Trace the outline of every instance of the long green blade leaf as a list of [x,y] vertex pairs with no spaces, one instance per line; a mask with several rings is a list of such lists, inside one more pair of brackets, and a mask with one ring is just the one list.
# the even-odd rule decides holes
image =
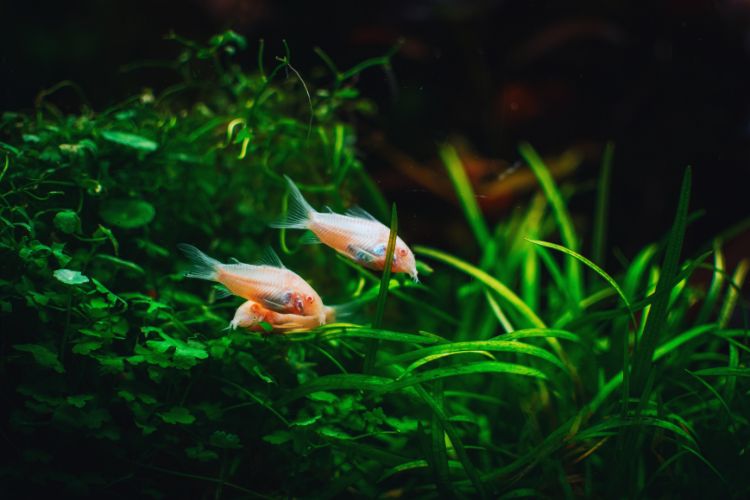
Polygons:
[[485,221],[478,204],[470,182],[466,174],[463,164],[454,147],[448,144],[444,144],[440,149],[440,155],[456,191],[458,198],[468,222],[473,231],[479,245],[483,247],[487,244],[490,239],[490,234]]
[[456,342],[448,344],[420,349],[392,357],[387,362],[395,364],[418,360],[407,368],[409,372],[432,360],[433,355],[446,355],[455,353],[484,351],[491,352],[503,352],[533,356],[547,361],[560,368],[564,368],[558,359],[544,349],[531,345],[513,341],[495,340],[488,340],[484,341],[478,341]]
[[497,279],[490,275],[486,272],[464,261],[442,251],[422,246],[417,246],[413,248],[416,253],[431,257],[447,264],[467,274],[476,279],[496,293],[507,302],[516,309],[519,314],[524,317],[531,326],[542,328],[547,327],[544,323],[525,302],[506,286]]
[[466,451],[461,438],[449,418],[443,407],[431,396],[427,392],[423,387],[417,385],[415,388],[418,394],[432,410],[442,426],[446,434],[453,445],[456,455],[464,469],[471,482],[474,486],[480,498],[486,498],[487,494],[479,473],[473,464]]
[[[377,302],[375,318],[373,322],[373,328],[377,329],[381,326],[392,271],[393,255],[394,255],[398,226],[397,210],[395,203],[392,205],[390,230],[386,253],[385,263],[381,280]],[[378,340],[372,340],[369,345],[365,356],[363,373],[370,373],[377,355],[378,345]]]
[[416,384],[439,379],[466,375],[479,374],[509,374],[518,375],[546,380],[548,379],[547,375],[537,369],[521,365],[494,361],[481,361],[468,364],[435,369],[408,376],[392,382],[386,386],[374,389],[377,393],[384,393],[396,391]]
[[625,305],[631,313],[632,320],[634,325],[637,323],[633,315],[630,303],[622,289],[613,278],[593,262],[573,250],[557,244],[549,242],[528,239],[529,242],[556,250],[566,254],[578,260],[598,274],[610,284],[623,301]]
[[691,170],[688,166],[683,179],[679,201],[674,223],[668,241],[661,275],[657,284],[655,294],[655,300],[645,324],[641,340],[633,358],[631,385],[632,393],[646,398],[647,381],[651,372],[651,360],[660,335],[665,330],[670,296],[669,292],[677,282],[677,277],[679,269],[679,259],[687,223],[688,206],[691,184]]
[[325,375],[304,384],[293,390],[278,401],[277,405],[283,405],[313,392],[337,390],[358,390],[373,391],[377,393],[387,393],[396,391],[429,381],[458,376],[478,374],[509,374],[518,375],[546,380],[547,376],[539,370],[521,365],[494,361],[486,361],[451,367],[447,367],[430,370],[396,380],[371,375],[351,374]]
[[[522,143],[519,148],[521,154],[536,176],[551,206],[560,229],[562,240],[565,246],[575,251],[579,250],[579,244],[572,221],[566,207],[565,202],[550,172],[537,152],[527,143]],[[567,263],[567,272],[571,294],[576,303],[580,301],[582,294],[582,278],[579,263],[574,259],[569,259]]]

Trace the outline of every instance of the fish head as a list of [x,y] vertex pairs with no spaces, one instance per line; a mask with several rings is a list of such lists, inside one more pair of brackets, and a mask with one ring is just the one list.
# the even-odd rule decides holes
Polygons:
[[289,280],[282,285],[286,293],[284,297],[284,305],[283,309],[277,311],[301,316],[318,317],[322,311],[323,307],[322,300],[313,287],[302,278],[297,275],[290,272],[291,276]]
[[409,247],[404,242],[398,239],[394,251],[392,268],[392,272],[409,274],[414,281],[418,281],[415,257]]
[[284,294],[282,303],[283,303],[285,307],[279,311],[289,314],[306,315],[310,312],[309,302],[310,303],[309,295],[299,291],[289,291]]
[[292,305],[293,313],[304,316],[317,317],[324,316],[322,300],[314,291],[310,290],[306,292],[296,292],[294,295]]

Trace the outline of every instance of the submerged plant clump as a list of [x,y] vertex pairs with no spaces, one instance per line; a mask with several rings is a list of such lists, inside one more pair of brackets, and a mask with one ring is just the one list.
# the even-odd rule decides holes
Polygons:
[[[356,157],[354,128],[341,117],[372,110],[351,85],[351,78],[364,68],[389,61],[382,57],[341,72],[321,53],[332,74],[319,81],[302,80],[286,52],[266,73],[262,45],[257,73],[248,74],[232,61],[232,54],[245,48],[245,40],[230,31],[203,45],[177,38],[184,49],[174,65],[183,80],[155,96],[150,90],[100,113],[63,114],[42,98],[33,114],[5,113],[0,121],[0,301],[3,343],[4,406],[2,432],[7,445],[0,477],[11,492],[62,491],[69,495],[133,494],[140,497],[439,496],[664,496],[677,494],[746,497],[750,492],[748,480],[747,324],[739,292],[748,269],[747,260],[728,270],[718,243],[710,253],[684,257],[681,246],[688,223],[690,172],[685,177],[674,224],[664,242],[647,246],[614,274],[603,269],[606,183],[602,183],[592,257],[587,258],[567,210],[567,199],[534,151],[524,144],[520,153],[538,178],[543,191],[492,229],[481,216],[457,156],[446,146],[442,155],[482,254],[475,265],[446,251],[413,245],[422,284],[388,270],[379,276],[326,248],[300,246],[298,236],[267,228],[288,203],[283,174],[295,178],[316,203],[340,212],[358,201],[384,222],[389,209]],[[216,300],[216,291],[183,279],[187,264],[176,247],[187,240],[213,254],[253,262],[268,244],[281,249],[284,262],[314,286],[327,304],[357,304],[343,320],[304,332],[268,335],[226,328],[242,300]],[[690,280],[697,268],[711,269],[712,281],[705,291]],[[398,217],[392,209],[386,262],[393,257]]]

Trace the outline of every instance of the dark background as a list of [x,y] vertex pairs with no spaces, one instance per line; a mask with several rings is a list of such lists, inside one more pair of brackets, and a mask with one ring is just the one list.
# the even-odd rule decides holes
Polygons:
[[[616,144],[610,224],[611,242],[628,257],[645,244],[664,236],[673,216],[684,166],[694,166],[692,210],[705,209],[706,214],[688,230],[688,249],[694,252],[719,232],[749,216],[747,197],[750,149],[750,2],[741,0],[642,2],[624,1],[587,1],[579,2],[422,0],[418,1],[329,2],[248,0],[121,1],[3,2],[0,6],[0,110],[31,110],[37,93],[66,78],[79,84],[94,109],[101,109],[147,86],[157,91],[173,82],[176,76],[160,70],[121,71],[126,63],[174,58],[177,48],[162,37],[170,31],[201,41],[229,27],[246,36],[251,45],[242,63],[249,70],[254,69],[256,40],[264,38],[270,54],[282,54],[281,39],[289,40],[295,65],[304,76],[321,64],[312,47],[321,46],[342,69],[387,51],[400,38],[404,43],[389,74],[377,68],[363,74],[357,86],[378,104],[379,116],[359,121],[363,160],[389,197],[398,202],[409,240],[458,246],[468,233],[445,229],[462,223],[456,206],[405,176],[367,144],[381,135],[389,147],[434,168],[436,176],[445,176],[436,156],[437,143],[459,136],[481,159],[516,164],[518,141],[527,140],[546,156],[573,149],[586,158],[572,179],[585,187],[572,205],[582,228],[589,226],[594,197],[590,187],[596,177],[602,145],[610,139]],[[487,212],[490,221],[500,220],[512,204],[522,203],[527,195],[521,194]],[[73,113],[82,100],[68,90],[55,97],[55,102]],[[730,261],[749,254],[746,236],[729,243]]]

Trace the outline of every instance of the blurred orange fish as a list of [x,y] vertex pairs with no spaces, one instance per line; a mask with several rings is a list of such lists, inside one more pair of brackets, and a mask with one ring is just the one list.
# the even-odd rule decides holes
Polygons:
[[[320,325],[319,319],[315,317],[306,316],[295,314],[285,314],[276,312],[263,307],[261,304],[252,300],[248,300],[237,309],[233,319],[230,323],[230,328],[234,329],[241,328],[245,328],[257,332],[265,332],[264,327],[259,323],[264,322],[270,325],[273,332],[284,332],[292,330],[307,330],[312,329]],[[335,320],[335,312],[333,307],[324,306],[325,316],[324,324]]]
[[265,308],[282,313],[297,314],[310,317],[319,324],[323,324],[326,316],[325,306],[316,291],[303,279],[295,273],[284,267],[276,254],[270,251],[267,257],[268,263],[253,265],[239,262],[224,264],[208,256],[195,247],[187,244],[181,244],[177,246],[191,260],[194,266],[186,275],[188,277],[220,282],[233,294],[262,304]]
[[[305,239],[306,243],[323,243],[351,259],[370,269],[381,270],[385,267],[386,250],[389,237],[389,228],[359,207],[355,207],[342,214],[318,212],[311,207],[292,180],[285,176],[291,194],[288,214],[285,219],[271,224],[272,228],[309,229],[315,237]],[[392,266],[392,272],[401,272],[409,274],[414,281],[418,281],[415,259],[413,253],[400,237],[397,237]]]

